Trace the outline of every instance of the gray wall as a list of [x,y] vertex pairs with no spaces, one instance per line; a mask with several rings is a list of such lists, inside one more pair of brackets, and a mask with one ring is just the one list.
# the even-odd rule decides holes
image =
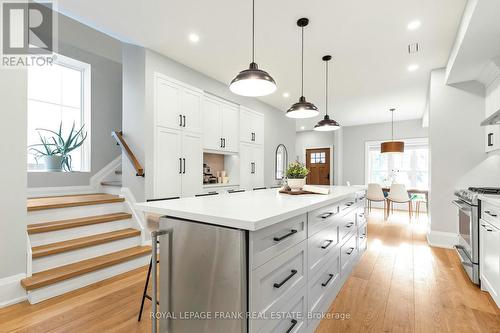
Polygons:
[[59,53],[66,56],[91,64],[91,172],[53,173],[42,173],[38,172],[28,173],[28,187],[50,187],[88,185],[90,177],[120,155],[120,150],[115,144],[110,135],[112,130],[121,129],[122,115],[122,73],[121,58],[122,46],[121,42],[102,33],[60,14],[58,20]]
[[[365,184],[365,143],[368,141],[386,140],[391,139],[391,123],[379,123],[367,125],[343,127],[343,161],[342,165],[344,182],[348,181],[352,184]],[[422,127],[422,120],[410,120],[408,121],[400,121],[394,123],[395,139],[421,138],[428,137],[428,133],[427,128]]]
[[[145,164],[146,174],[145,180],[129,179],[134,177],[124,171],[123,176],[124,184],[134,183],[133,193],[138,201],[153,194],[152,178],[147,176],[148,165],[152,165],[154,153],[151,149],[153,148],[153,137],[152,133],[153,125],[153,73],[158,72],[213,94],[263,113],[265,117],[265,185],[271,185],[275,183],[274,176],[274,156],[277,145],[281,143],[288,147],[289,156],[295,156],[295,122],[285,117],[284,112],[268,105],[256,99],[239,96],[231,93],[228,88],[227,84],[215,80],[182,64],[153,51],[130,45],[124,48],[124,58],[124,73],[130,71],[126,68],[129,64],[134,67],[136,59],[145,59],[144,82],[145,101],[141,101],[140,92],[131,99],[125,95],[124,102],[123,127],[124,133],[134,136],[129,139],[140,156],[144,156],[145,160],[141,161]],[[141,124],[133,121],[141,111],[130,106],[136,103],[144,103],[144,119],[145,123]],[[132,126],[141,126],[146,135],[131,134]],[[124,74],[124,88],[128,85],[128,74]],[[136,72],[132,74],[129,72],[133,78],[141,73]]]
[[440,69],[431,72],[430,93],[430,128],[431,168],[431,204],[430,208],[431,216],[431,231],[457,233],[457,227],[456,208],[450,203],[454,198],[454,190],[471,186],[500,186],[500,156],[496,154],[485,154],[484,149],[484,128],[479,126],[485,115],[484,89],[482,85],[476,82],[468,82],[450,86],[444,85],[445,69]]
[[[27,189],[26,176],[26,146],[27,136],[26,132],[27,124],[27,75],[25,69],[0,69],[0,99],[2,103],[0,127],[0,156],[2,156],[2,168],[0,174],[1,190],[0,195],[0,279],[14,275],[26,273],[26,225],[27,221],[26,208],[26,193]],[[6,295],[7,291],[0,286],[0,303],[5,301],[4,297],[13,295]]]

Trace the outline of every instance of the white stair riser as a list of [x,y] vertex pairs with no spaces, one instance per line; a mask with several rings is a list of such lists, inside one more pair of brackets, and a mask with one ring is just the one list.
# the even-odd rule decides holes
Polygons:
[[141,245],[141,237],[138,236],[128,238],[114,241],[93,246],[69,251],[57,254],[37,258],[33,258],[32,267],[33,274],[35,273],[57,267],[81,261],[87,259],[115,252],[129,248]]
[[106,186],[102,185],[100,186],[101,192],[102,192],[110,194],[119,195],[121,194],[121,187],[113,186]]
[[59,220],[72,219],[91,216],[123,212],[128,212],[127,205],[123,202],[113,203],[101,204],[82,206],[62,208],[41,210],[28,212],[28,224],[32,224],[55,221]]
[[83,237],[90,236],[102,233],[133,227],[133,223],[132,219],[127,219],[123,220],[119,220],[88,225],[80,227],[71,228],[48,232],[32,234],[29,236],[32,247],[37,246]]
[[[69,279],[40,288],[28,292],[28,299],[31,304],[38,303],[42,301],[83,287],[123,273],[149,264],[150,260],[150,255],[146,255],[119,264]],[[144,279],[146,279],[146,275],[145,273]]]

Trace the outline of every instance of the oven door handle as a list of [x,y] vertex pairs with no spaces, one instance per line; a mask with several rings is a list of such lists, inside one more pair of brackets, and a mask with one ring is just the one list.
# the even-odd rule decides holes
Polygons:
[[471,267],[473,266],[463,248],[459,245],[455,245],[454,247],[457,253],[460,258],[461,264],[465,266]]

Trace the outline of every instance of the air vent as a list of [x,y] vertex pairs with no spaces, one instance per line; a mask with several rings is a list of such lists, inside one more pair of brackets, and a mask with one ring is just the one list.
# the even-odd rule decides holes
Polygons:
[[419,44],[417,43],[413,43],[408,45],[408,53],[410,54],[417,53],[419,50]]

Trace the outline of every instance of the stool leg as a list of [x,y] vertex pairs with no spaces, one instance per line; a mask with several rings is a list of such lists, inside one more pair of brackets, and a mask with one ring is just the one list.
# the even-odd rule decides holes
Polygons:
[[139,323],[141,320],[144,304],[147,292],[147,290],[151,273],[152,267],[152,257],[149,265],[147,277],[143,293],[140,310],[138,318]]

